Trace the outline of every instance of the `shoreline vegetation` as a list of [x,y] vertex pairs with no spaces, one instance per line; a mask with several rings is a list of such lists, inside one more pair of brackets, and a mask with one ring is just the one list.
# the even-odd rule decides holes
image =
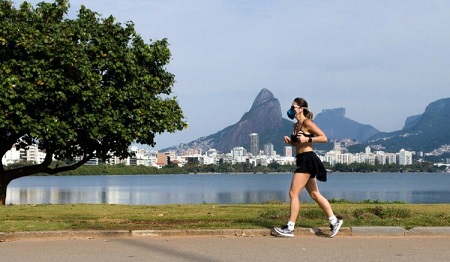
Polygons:
[[[75,231],[88,230],[159,230],[206,229],[264,229],[285,224],[289,214],[289,204],[275,201],[264,203],[223,205],[210,203],[179,205],[121,205],[99,204],[81,204],[9,205],[0,207],[0,232],[49,231],[71,230]],[[330,201],[337,216],[345,220],[344,227],[357,226],[400,226],[408,229],[419,226],[430,227],[441,227],[450,226],[450,204],[409,204],[394,202],[369,201],[355,202],[334,199]],[[302,203],[297,226],[302,227],[328,227],[327,221],[322,211],[315,203]]]
[[[267,166],[252,166],[246,163],[238,163],[233,165],[226,163],[215,165],[201,165],[189,163],[183,167],[179,167],[175,165],[171,164],[162,168],[150,167],[141,165],[135,166],[127,166],[123,164],[115,165],[110,165],[102,164],[95,166],[84,165],[74,170],[55,174],[57,176],[86,175],[121,175],[166,174],[198,174],[223,173],[291,173],[295,170],[295,166],[291,165],[280,165],[276,163],[272,163]],[[355,172],[364,173],[368,172],[387,173],[442,173],[447,171],[445,166],[438,167],[430,163],[420,163],[407,166],[389,165],[350,164],[350,165],[337,164],[333,167],[324,165],[330,173],[335,172]],[[28,164],[16,164],[7,166],[7,170],[21,167]],[[60,162],[51,164],[54,166],[62,166],[66,164]],[[47,174],[36,174],[39,175],[49,175]]]

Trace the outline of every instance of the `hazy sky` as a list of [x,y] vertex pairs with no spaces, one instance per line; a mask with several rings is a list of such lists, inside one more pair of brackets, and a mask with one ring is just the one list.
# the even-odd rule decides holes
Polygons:
[[[82,4],[106,17],[112,15],[120,22],[133,21],[137,32],[146,40],[167,38],[173,59],[166,69],[175,75],[176,81],[173,91],[182,108],[189,123],[189,129],[173,134],[165,134],[157,137],[157,149],[185,143],[216,132],[239,121],[242,115],[249,110],[258,93],[265,87],[280,101],[284,116],[294,98],[298,96],[305,98],[316,115],[324,109],[345,107],[347,117],[363,124],[369,124],[381,131],[389,132],[401,129],[407,117],[423,113],[428,104],[441,98],[450,97],[450,1],[446,0],[294,0],[290,1],[274,0],[200,0],[196,1],[184,0],[72,0],[70,16],[74,16]],[[33,4],[41,1],[28,1]]]

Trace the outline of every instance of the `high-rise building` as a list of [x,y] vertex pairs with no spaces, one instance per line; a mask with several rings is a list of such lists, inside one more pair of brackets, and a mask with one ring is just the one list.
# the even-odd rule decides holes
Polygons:
[[401,165],[412,165],[412,152],[401,149],[399,152],[399,159],[398,164]]
[[367,146],[365,149],[365,153],[367,156],[371,154],[371,150],[370,146]]
[[248,136],[250,136],[250,153],[254,156],[258,155],[259,153],[259,137],[258,133],[252,133]]
[[284,156],[288,157],[292,157],[293,150],[291,146],[285,146],[284,149]]
[[[341,142],[339,141],[335,141],[334,144],[334,152],[335,150],[336,154],[340,154],[342,153],[341,146]],[[369,149],[370,151],[370,148]]]
[[270,157],[275,156],[274,145],[270,143],[268,143],[264,145],[264,155]]

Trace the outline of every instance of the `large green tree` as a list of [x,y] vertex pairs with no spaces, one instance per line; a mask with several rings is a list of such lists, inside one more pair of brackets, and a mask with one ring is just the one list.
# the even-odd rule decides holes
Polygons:
[[[171,97],[175,77],[165,69],[171,56],[166,39],[145,43],[140,35],[136,33],[132,22],[118,23],[113,16],[103,18],[97,13],[81,5],[76,19],[67,18],[69,4],[67,0],[57,0],[51,3],[41,2],[34,7],[25,1],[17,8],[8,0],[0,0],[0,155],[4,156],[13,146],[25,149],[31,145],[36,145],[47,155],[42,163],[12,169],[0,164],[0,204],[5,204],[7,186],[14,179],[39,173],[53,174],[75,169],[95,157],[105,159],[111,154],[124,158],[129,156],[128,147],[134,142],[155,146],[155,134],[185,129],[186,123],[182,111],[175,97]],[[66,161],[70,164],[58,167],[51,164],[54,159]]]

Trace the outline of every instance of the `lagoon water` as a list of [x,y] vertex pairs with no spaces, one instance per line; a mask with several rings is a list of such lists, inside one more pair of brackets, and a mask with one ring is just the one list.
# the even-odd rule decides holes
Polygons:
[[[75,203],[104,204],[124,204],[141,205],[214,203],[219,204],[260,203],[270,201],[289,201],[288,191],[292,175],[286,173],[278,174],[201,174],[179,175],[127,175],[117,176],[113,175],[85,176],[34,176],[21,178],[13,181],[8,185],[6,204],[70,204]],[[330,173],[327,182],[318,182],[320,191],[328,199],[343,199],[353,201],[375,200],[384,201],[399,201],[409,203],[450,203],[450,174],[432,173]],[[312,202],[305,189],[299,198],[303,202]]]

